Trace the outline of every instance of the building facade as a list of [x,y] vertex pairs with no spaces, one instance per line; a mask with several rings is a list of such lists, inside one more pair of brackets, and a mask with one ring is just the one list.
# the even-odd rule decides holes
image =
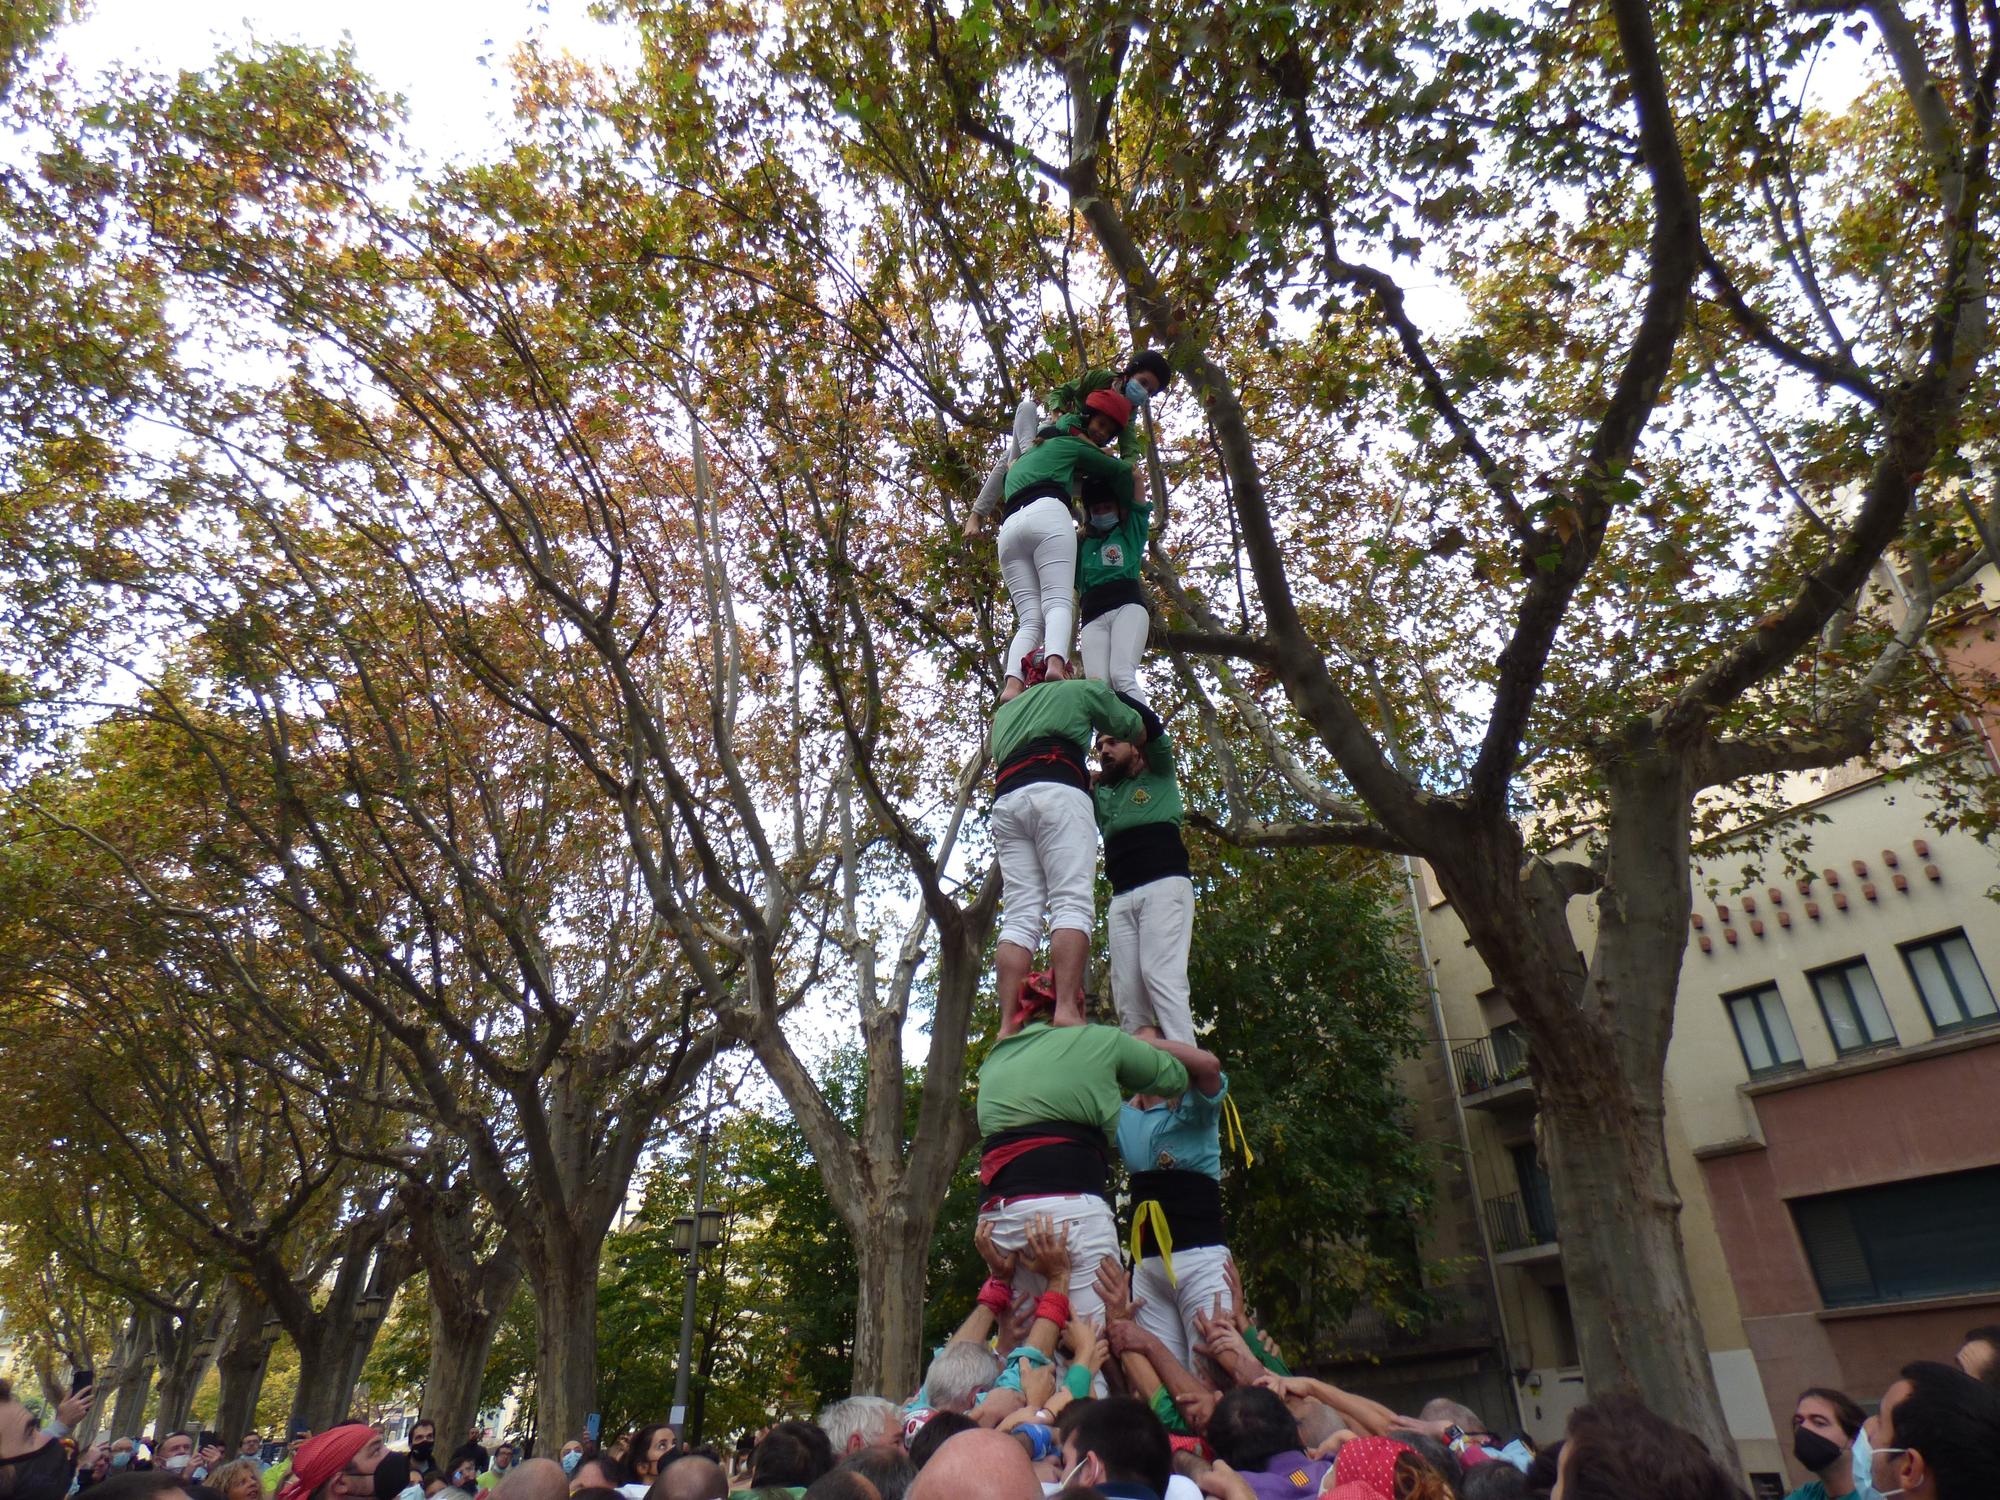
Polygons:
[[[1746,872],[1741,855],[1696,859],[1695,902],[1667,1067],[1668,1141],[1690,1273],[1725,1412],[1757,1491],[1781,1496],[1806,1478],[1790,1457],[1790,1416],[1801,1388],[1831,1385],[1870,1405],[1911,1358],[1950,1358],[1967,1326],[2000,1321],[2000,1098],[2000,859],[1969,834],[1931,829],[1923,783],[1848,769],[1799,784],[1779,842],[1786,849]],[[1535,1146],[1528,1041],[1427,870],[1418,865],[1412,899],[1431,976],[1445,1087],[1463,1140],[1464,1196],[1475,1201],[1501,1339],[1523,1426],[1538,1441],[1558,1437],[1569,1412],[1587,1397],[1563,1272],[1561,1228]],[[1579,949],[1594,946],[1592,903],[1571,906]]]

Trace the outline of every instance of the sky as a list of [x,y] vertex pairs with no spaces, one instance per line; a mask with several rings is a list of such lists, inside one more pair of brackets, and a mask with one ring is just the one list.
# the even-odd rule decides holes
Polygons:
[[52,48],[86,76],[114,63],[181,69],[202,66],[218,48],[256,39],[332,46],[345,35],[353,40],[361,67],[381,85],[404,96],[410,105],[409,138],[424,154],[437,158],[471,153],[493,133],[492,118],[508,109],[505,60],[518,44],[534,35],[586,59],[612,61],[628,56],[628,43],[618,29],[592,21],[582,0],[186,0],[90,0],[85,19],[59,33]]

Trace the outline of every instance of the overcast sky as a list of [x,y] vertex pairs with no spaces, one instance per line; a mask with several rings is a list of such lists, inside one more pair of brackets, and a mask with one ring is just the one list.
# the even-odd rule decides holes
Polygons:
[[113,63],[150,64],[176,69],[201,66],[218,48],[254,38],[331,46],[345,34],[353,39],[361,65],[377,82],[409,100],[409,138],[429,156],[470,153],[491,130],[490,117],[508,109],[505,60],[515,46],[533,34],[587,59],[614,59],[628,55],[620,30],[590,20],[583,0],[485,0],[481,4],[462,0],[92,0],[84,20],[59,34],[52,50],[68,56],[76,70],[87,75]]

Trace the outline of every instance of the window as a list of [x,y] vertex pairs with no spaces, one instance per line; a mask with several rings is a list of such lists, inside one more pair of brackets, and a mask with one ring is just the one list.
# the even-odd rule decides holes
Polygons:
[[1937,1033],[1990,1022],[2000,1017],[2000,1009],[1962,930],[1902,946],[1902,955]]
[[1767,985],[1723,997],[1734,1024],[1742,1053],[1752,1077],[1757,1078],[1789,1070],[1802,1065],[1802,1057],[1780,994],[1775,985]]
[[1866,961],[1859,959],[1811,973],[1810,978],[1837,1052],[1843,1055],[1897,1040],[1881,996]]
[[1826,1307],[1836,1307],[1957,1295],[2000,1289],[2000,1167],[1889,1184],[1792,1201],[1793,1217]]

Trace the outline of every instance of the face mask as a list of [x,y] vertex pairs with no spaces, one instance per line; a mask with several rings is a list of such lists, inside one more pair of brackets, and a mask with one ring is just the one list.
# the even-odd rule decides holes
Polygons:
[[1152,394],[1144,384],[1135,377],[1126,382],[1123,392],[1135,407],[1144,407],[1149,401]]
[[412,1458],[422,1462],[428,1462],[432,1455],[434,1447],[434,1440],[427,1440],[420,1443],[412,1443],[410,1450]]
[[573,1450],[562,1455],[561,1460],[561,1466],[565,1474],[573,1476],[581,1461],[582,1455],[581,1450]]
[[1794,1452],[1800,1464],[1809,1471],[1817,1474],[1832,1466],[1844,1452],[1841,1446],[1824,1435],[1804,1427],[1795,1430]]
[[191,1460],[191,1455],[177,1455],[164,1461],[164,1466],[168,1471],[177,1473],[186,1470]]
[[128,1451],[114,1452],[111,1459],[113,1469],[124,1470],[130,1463],[133,1455]]
[[1873,1460],[1877,1455],[1900,1453],[1907,1450],[1899,1446],[1875,1451],[1865,1424],[1857,1435],[1852,1448],[1852,1466],[1856,1500],[1887,1500],[1888,1496],[1902,1494],[1901,1488],[1885,1492],[1878,1489],[1873,1482]]
[[26,1455],[11,1461],[8,1466],[13,1481],[9,1500],[62,1500],[69,1490],[73,1479],[74,1457],[63,1442],[50,1441]]

